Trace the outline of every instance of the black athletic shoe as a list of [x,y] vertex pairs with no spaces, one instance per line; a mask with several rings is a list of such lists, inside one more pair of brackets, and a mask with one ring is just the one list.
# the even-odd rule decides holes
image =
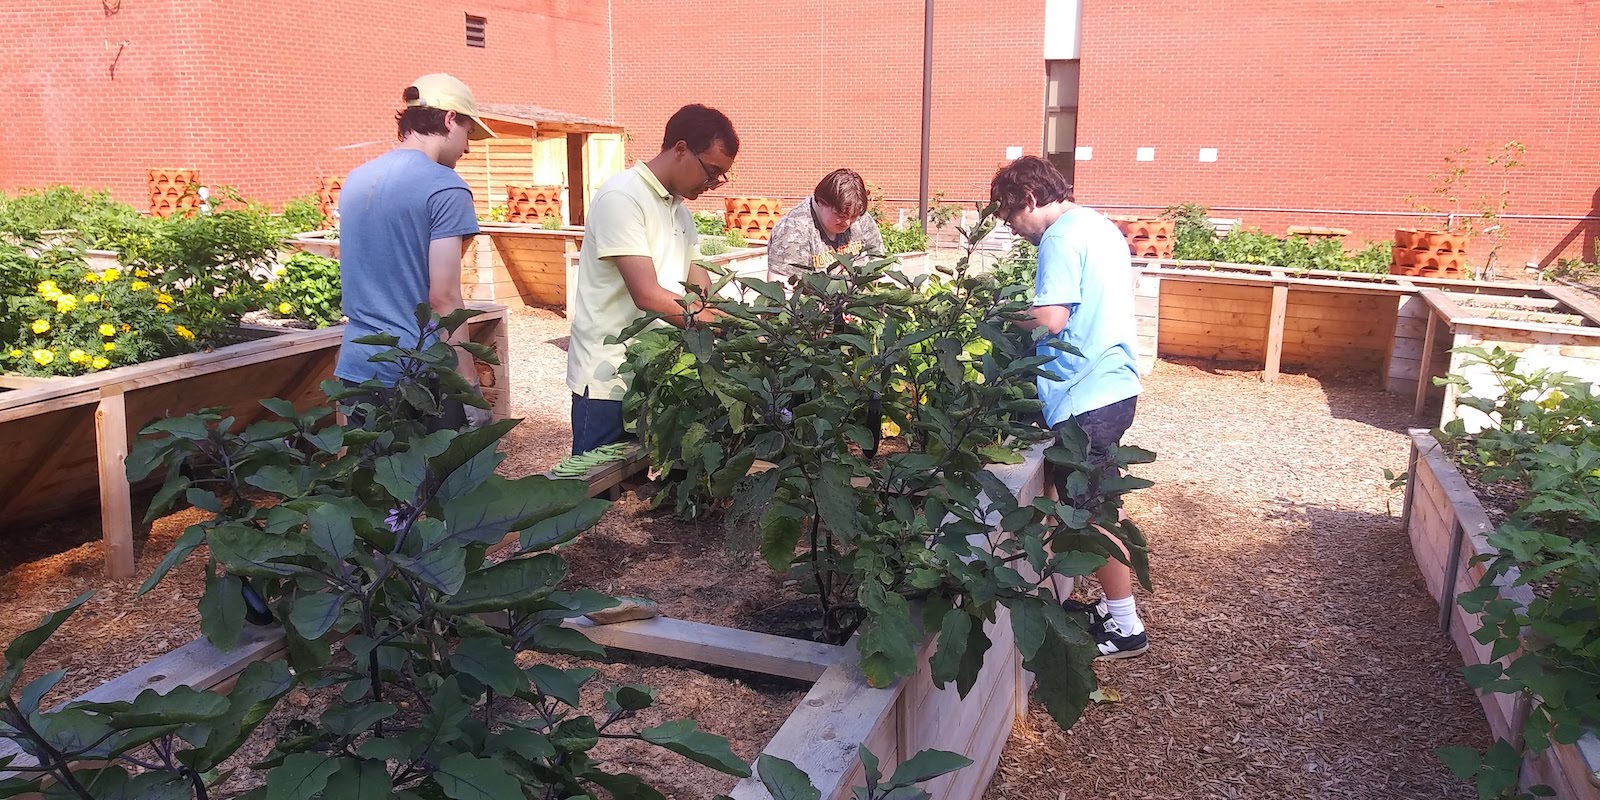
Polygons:
[[1093,631],[1099,652],[1095,660],[1109,660],[1130,658],[1142,655],[1147,651],[1149,646],[1147,633],[1143,631],[1129,635],[1123,635],[1122,629],[1114,619],[1108,619],[1099,630]]
[[1090,624],[1090,631],[1095,634],[1097,638],[1104,633],[1106,623],[1112,618],[1103,601],[1093,604],[1085,603],[1068,598],[1062,601],[1063,608],[1069,613],[1078,613],[1088,615]]

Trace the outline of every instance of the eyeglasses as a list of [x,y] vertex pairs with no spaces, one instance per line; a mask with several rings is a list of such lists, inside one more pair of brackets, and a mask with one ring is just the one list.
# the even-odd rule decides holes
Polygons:
[[732,180],[731,174],[726,172],[720,173],[714,172],[697,153],[695,157],[706,174],[707,178],[704,185],[707,190],[716,189],[728,183]]

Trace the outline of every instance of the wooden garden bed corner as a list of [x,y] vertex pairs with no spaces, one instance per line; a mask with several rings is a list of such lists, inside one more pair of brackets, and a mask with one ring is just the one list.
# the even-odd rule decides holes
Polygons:
[[[131,578],[134,568],[132,487],[127,480],[124,463],[141,427],[154,420],[221,406],[243,427],[266,414],[258,401],[272,396],[289,400],[302,410],[325,401],[319,384],[332,377],[344,327],[315,330],[282,330],[208,352],[192,353],[70,378],[53,378],[0,394],[0,453],[0,484],[9,490],[0,497],[0,524],[7,528],[40,522],[99,502],[107,573],[114,578]],[[496,350],[502,362],[498,365],[479,364],[479,378],[497,420],[510,414],[508,333],[504,305],[469,304],[484,312],[467,323],[471,338]]]
[[[1411,452],[1402,523],[1410,539],[1415,559],[1428,589],[1440,607],[1439,623],[1442,631],[1452,639],[1466,664],[1482,664],[1490,661],[1490,648],[1476,641],[1471,634],[1480,627],[1479,615],[1466,612],[1455,602],[1460,593],[1477,587],[1485,572],[1484,564],[1474,563],[1475,556],[1495,553],[1486,538],[1495,530],[1482,505],[1436,439],[1425,429],[1410,429]],[[1600,800],[1600,741],[1592,730],[1575,745],[1554,745],[1536,756],[1529,754],[1525,762],[1525,775],[1531,783],[1550,785],[1559,797],[1574,800]],[[1478,693],[1492,732],[1498,737],[1519,745],[1528,696],[1491,693]],[[1515,573],[1495,579],[1502,597],[1520,604],[1530,603],[1534,596],[1526,586],[1514,586]]]

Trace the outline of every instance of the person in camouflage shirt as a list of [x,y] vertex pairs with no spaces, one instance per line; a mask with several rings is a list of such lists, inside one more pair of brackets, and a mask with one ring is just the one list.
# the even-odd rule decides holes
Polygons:
[[768,242],[768,268],[770,277],[787,277],[809,270],[825,269],[835,263],[834,254],[851,255],[882,255],[884,251],[882,235],[876,222],[871,215],[866,214],[867,192],[862,178],[851,169],[837,169],[823,178],[811,196],[784,215],[774,227]]

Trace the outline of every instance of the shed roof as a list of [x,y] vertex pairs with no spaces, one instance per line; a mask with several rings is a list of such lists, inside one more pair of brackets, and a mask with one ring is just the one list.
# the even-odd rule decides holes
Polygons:
[[530,104],[482,103],[479,107],[482,116],[491,122],[509,123],[516,126],[522,126],[537,131],[580,133],[618,133],[624,131],[623,127],[613,122],[552,110]]

